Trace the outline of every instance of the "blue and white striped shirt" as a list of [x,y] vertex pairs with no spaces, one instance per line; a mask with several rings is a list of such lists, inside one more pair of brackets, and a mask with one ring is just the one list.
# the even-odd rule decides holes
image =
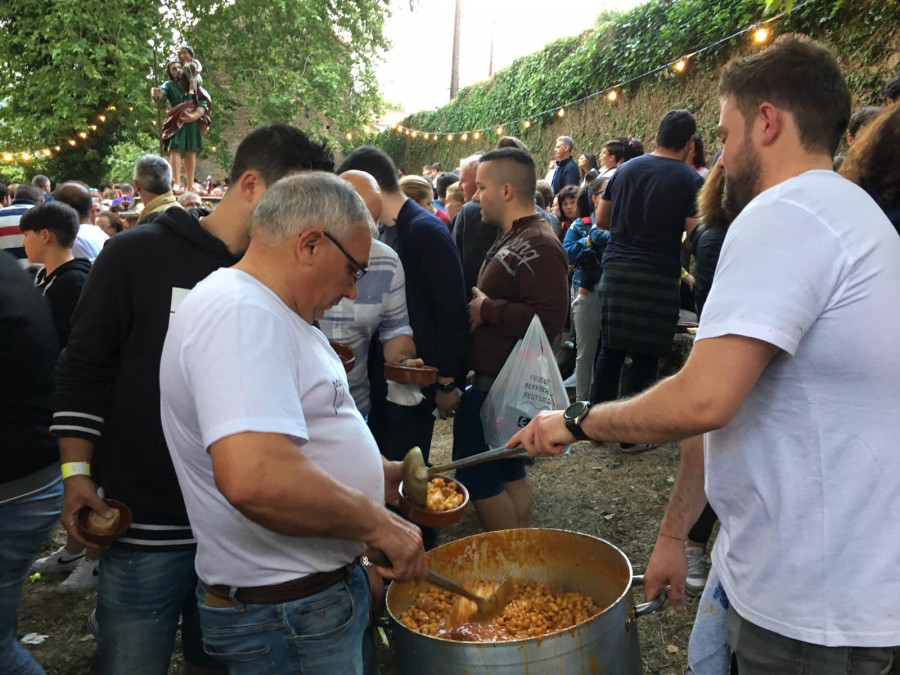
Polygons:
[[399,336],[413,336],[408,317],[405,288],[405,275],[397,253],[384,243],[373,239],[371,247],[368,272],[358,283],[358,297],[352,301],[345,298],[335,307],[327,311],[319,323],[321,330],[331,340],[349,345],[357,353],[353,370],[348,375],[350,392],[361,414],[366,417],[371,409],[370,386],[367,374],[367,358],[372,337],[377,330],[381,344]]

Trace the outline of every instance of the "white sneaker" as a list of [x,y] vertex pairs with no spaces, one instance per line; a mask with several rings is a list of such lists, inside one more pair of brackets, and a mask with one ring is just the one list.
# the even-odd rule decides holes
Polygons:
[[99,638],[99,625],[96,616],[96,606],[92,611],[87,620],[87,627],[89,631],[95,638]]
[[688,569],[686,581],[686,593],[693,595],[699,595],[705,587],[711,566],[711,561],[704,548],[700,547],[685,547]]
[[74,570],[84,557],[84,551],[78,554],[69,554],[64,545],[48,556],[35,560],[32,564],[31,568],[32,572],[39,572],[43,574],[68,572]]
[[59,585],[56,590],[60,592],[82,592],[91,590],[97,587],[98,583],[99,571],[98,561],[84,559],[78,565],[68,578]]

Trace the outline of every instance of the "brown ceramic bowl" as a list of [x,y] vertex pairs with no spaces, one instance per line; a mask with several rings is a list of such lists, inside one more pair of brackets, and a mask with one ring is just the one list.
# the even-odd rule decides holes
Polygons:
[[438,373],[438,368],[429,366],[411,366],[389,363],[385,363],[385,378],[392,381],[402,384],[412,384],[422,387],[431,385],[436,382]]
[[679,321],[676,327],[676,333],[686,334],[689,333],[688,328],[696,328],[699,324],[695,322],[683,321]]
[[81,508],[77,513],[76,518],[76,531],[85,541],[96,546],[104,546],[110,544],[124,534],[130,526],[132,521],[132,513],[129,507],[123,503],[112,499],[104,499],[103,501],[109,506],[118,509],[120,513],[120,517],[119,524],[116,530],[107,534],[97,534],[88,529],[88,518],[91,512],[90,507],[86,506]]
[[340,343],[331,341],[329,344],[338,355],[342,362],[347,373],[349,373],[354,367],[356,355],[354,351],[350,346]]
[[447,527],[456,523],[462,518],[463,513],[469,502],[469,494],[464,485],[447,474],[437,474],[431,478],[440,476],[455,483],[459,492],[463,494],[463,501],[461,505],[453,509],[442,511],[432,511],[415,503],[405,492],[402,481],[399,489],[400,495],[400,501],[398,509],[403,516],[414,523],[428,527],[440,528]]

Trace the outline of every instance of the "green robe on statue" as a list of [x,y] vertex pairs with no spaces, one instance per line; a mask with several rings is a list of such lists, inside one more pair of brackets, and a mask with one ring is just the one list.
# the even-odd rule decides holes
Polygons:
[[[199,152],[203,146],[199,121],[190,123],[184,124],[180,130],[164,142],[164,148],[165,152],[176,151]],[[169,108],[171,108],[191,99],[190,95],[182,92],[174,81],[169,80],[162,84],[161,90]],[[209,103],[201,99],[199,105],[209,110]]]

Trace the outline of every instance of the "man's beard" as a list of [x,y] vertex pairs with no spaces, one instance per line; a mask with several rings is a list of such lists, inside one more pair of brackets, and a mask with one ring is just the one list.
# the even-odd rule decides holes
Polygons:
[[739,156],[743,159],[743,165],[733,174],[726,174],[724,190],[724,206],[727,211],[736,216],[760,193],[761,164],[759,155],[747,141],[738,151]]

